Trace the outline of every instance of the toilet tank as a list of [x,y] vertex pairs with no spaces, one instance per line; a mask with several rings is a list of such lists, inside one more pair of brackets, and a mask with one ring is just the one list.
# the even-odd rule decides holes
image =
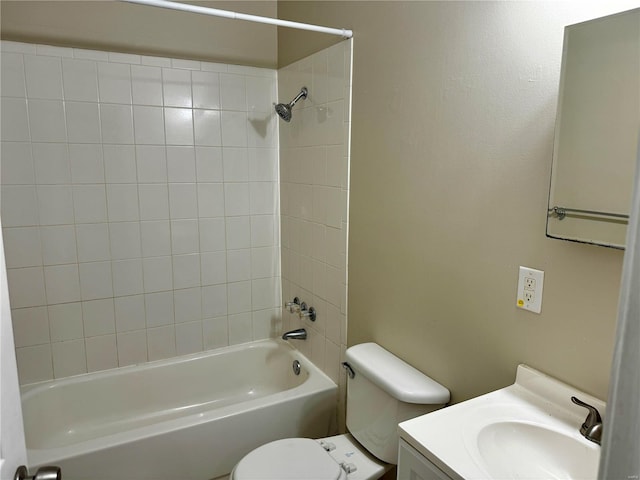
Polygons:
[[366,343],[349,347],[346,352],[346,361],[356,374],[353,378],[348,378],[347,395],[346,423],[350,432],[369,452],[382,461],[397,465],[398,447],[398,423],[430,412],[445,406],[450,398],[449,390],[375,343]]

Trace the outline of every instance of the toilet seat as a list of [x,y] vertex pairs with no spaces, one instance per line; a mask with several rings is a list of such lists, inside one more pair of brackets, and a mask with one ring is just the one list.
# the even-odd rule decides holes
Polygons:
[[317,441],[305,438],[289,438],[268,443],[254,450],[245,456],[236,466],[232,475],[232,480],[346,480],[346,473],[342,468]]

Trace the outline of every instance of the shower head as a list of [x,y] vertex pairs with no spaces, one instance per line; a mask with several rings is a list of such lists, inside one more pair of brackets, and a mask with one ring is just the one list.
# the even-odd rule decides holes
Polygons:
[[293,106],[297,103],[300,98],[306,98],[308,94],[308,91],[306,87],[302,87],[300,92],[289,104],[280,103],[275,106],[275,110],[278,115],[286,122],[290,122],[292,115],[292,110]]

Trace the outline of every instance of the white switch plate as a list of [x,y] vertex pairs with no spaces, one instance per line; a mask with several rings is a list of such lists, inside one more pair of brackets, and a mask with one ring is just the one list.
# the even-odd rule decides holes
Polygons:
[[516,307],[540,314],[541,310],[543,287],[544,273],[543,271],[521,266],[519,268],[519,276]]

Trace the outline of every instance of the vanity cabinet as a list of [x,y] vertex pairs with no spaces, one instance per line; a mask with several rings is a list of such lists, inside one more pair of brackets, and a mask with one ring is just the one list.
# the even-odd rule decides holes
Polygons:
[[420,453],[402,439],[400,440],[398,466],[397,469],[397,480],[453,480],[443,472]]

